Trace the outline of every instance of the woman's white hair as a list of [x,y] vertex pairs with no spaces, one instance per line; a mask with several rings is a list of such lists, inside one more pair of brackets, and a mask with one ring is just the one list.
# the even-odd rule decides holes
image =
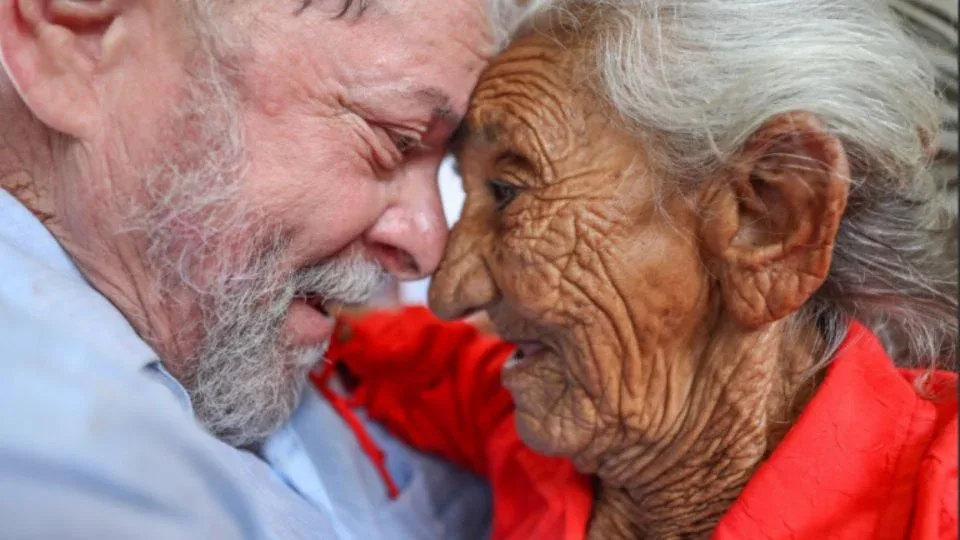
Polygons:
[[851,318],[865,323],[882,337],[899,365],[954,364],[957,327],[956,249],[940,215],[927,165],[939,122],[933,71],[916,45],[900,28],[884,0],[559,0],[541,8],[543,19],[570,29],[587,48],[585,73],[631,132],[641,139],[667,174],[690,185],[729,161],[756,130],[780,113],[805,110],[816,115],[843,143],[851,168],[849,202],[837,238],[831,270],[824,286],[793,319],[798,325],[817,325],[826,337],[826,359],[842,341]]

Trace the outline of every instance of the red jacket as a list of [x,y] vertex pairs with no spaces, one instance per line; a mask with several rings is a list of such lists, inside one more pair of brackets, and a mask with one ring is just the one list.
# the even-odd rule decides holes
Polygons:
[[[895,368],[874,336],[856,323],[831,365],[821,388],[772,456],[762,464],[713,534],[715,539],[914,539],[957,538],[957,429],[957,376],[952,372],[936,372],[932,386],[938,400],[920,398],[911,385],[918,373]],[[489,479],[494,495],[493,539],[584,539],[592,507],[591,480],[577,472],[568,460],[542,456],[525,447],[516,433],[511,399],[500,383],[499,370],[512,351],[511,345],[480,333],[468,323],[444,323],[422,308],[409,308],[400,312],[376,313],[340,324],[328,357],[345,363],[360,381],[348,403],[328,391],[320,374],[313,379],[351,423],[371,457],[379,462],[389,489],[395,491],[376,451],[348,409],[360,405],[395,434],[421,450],[436,453]]]

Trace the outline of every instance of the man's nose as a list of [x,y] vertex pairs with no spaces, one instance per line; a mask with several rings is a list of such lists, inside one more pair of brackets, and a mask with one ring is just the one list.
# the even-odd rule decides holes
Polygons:
[[367,233],[366,242],[378,261],[389,273],[402,280],[413,280],[425,277],[433,273],[439,264],[447,238],[448,231],[442,208],[436,176],[436,168],[424,168],[420,172],[390,181],[396,183],[391,188],[390,204],[377,222]]

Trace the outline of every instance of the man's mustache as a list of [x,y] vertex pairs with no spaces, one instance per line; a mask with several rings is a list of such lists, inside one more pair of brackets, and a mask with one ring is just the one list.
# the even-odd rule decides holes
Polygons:
[[320,301],[324,306],[328,303],[349,305],[366,303],[386,285],[389,275],[380,264],[357,255],[350,255],[329,260],[319,265],[301,270],[293,276],[293,288],[295,296]]

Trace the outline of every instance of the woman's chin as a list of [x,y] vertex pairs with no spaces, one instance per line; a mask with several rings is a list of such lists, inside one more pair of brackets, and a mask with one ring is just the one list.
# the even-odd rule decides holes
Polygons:
[[518,434],[523,443],[538,453],[549,456],[559,456],[564,454],[561,449],[561,444],[547,433],[545,429],[546,425],[544,421],[522,413],[518,411],[515,417],[515,422]]
[[552,456],[573,456],[589,445],[593,430],[584,429],[592,417],[584,414],[593,410],[593,404],[585,401],[586,397],[571,383],[566,371],[558,367],[564,365],[564,361],[552,349],[527,345],[524,354],[515,354],[501,369],[501,379],[505,388],[509,391],[514,402],[517,432],[524,443],[539,453]]
[[519,437],[525,445],[542,455],[558,457],[571,457],[577,455],[585,448],[585,444],[589,438],[589,433],[573,429],[569,425],[565,425],[561,416],[552,414],[532,414],[518,408],[515,415],[515,424]]

